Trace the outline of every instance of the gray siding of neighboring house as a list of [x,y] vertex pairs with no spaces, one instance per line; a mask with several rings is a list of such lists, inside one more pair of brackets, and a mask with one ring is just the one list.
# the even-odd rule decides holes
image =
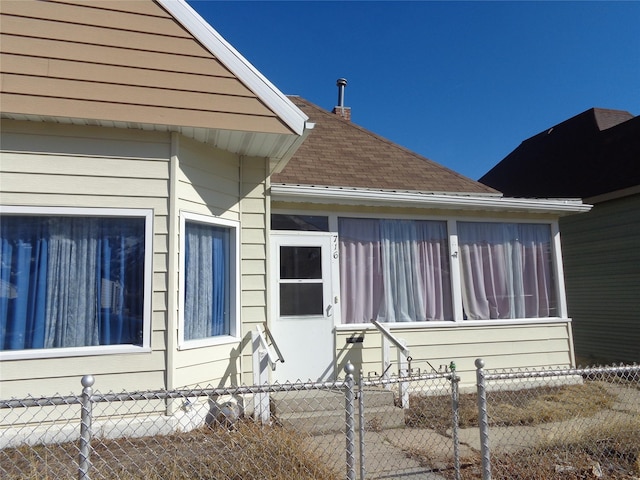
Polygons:
[[561,218],[560,225],[562,240],[569,316],[573,318],[573,330],[576,356],[584,361],[617,362],[640,362],[640,193],[596,204],[590,213]]

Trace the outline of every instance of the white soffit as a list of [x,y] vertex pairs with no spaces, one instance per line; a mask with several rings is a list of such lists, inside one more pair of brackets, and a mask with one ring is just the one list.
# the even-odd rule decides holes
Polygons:
[[499,194],[470,194],[437,192],[431,193],[407,191],[374,190],[370,189],[322,186],[313,186],[282,184],[271,184],[271,195],[272,201],[315,203],[349,205],[380,206],[450,209],[506,211],[527,213],[543,213],[559,215],[587,212],[593,207],[577,199],[535,199],[503,197]]
[[184,0],[156,0],[161,5],[177,20],[206,48],[232,72],[270,108],[294,132],[299,136],[304,133],[308,117],[254,67]]

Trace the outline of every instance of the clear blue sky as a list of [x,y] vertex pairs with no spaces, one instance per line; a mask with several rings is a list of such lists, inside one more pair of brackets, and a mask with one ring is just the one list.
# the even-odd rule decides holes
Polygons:
[[597,107],[626,110],[637,116],[640,112],[640,2],[327,2],[237,2],[188,0],[191,5],[246,58],[284,93],[299,95],[330,111],[337,102],[336,78],[346,77],[345,105],[352,107],[352,121],[374,132],[472,178],[479,178],[525,139],[590,108]]

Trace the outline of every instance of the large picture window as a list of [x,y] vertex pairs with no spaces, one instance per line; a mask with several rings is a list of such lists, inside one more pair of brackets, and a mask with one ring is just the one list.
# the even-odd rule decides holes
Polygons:
[[235,222],[215,221],[212,218],[183,212],[183,281],[182,336],[184,342],[194,342],[228,336],[236,336],[237,332],[236,318],[237,274],[237,226]]
[[4,209],[0,222],[0,350],[9,351],[126,345],[142,347],[148,340],[148,322],[146,322],[149,298],[147,269],[149,265],[146,241],[150,233],[150,212],[129,211],[105,215],[91,215],[97,211],[61,209],[51,214],[26,213]]
[[463,306],[466,319],[480,320],[489,319],[539,318],[558,315],[556,296],[555,278],[553,271],[550,224],[531,224],[459,222],[457,226],[461,257],[460,262]]
[[338,229],[340,240],[340,277],[343,323],[366,323],[374,319],[384,322],[409,322],[453,319],[447,233],[446,222],[411,220],[350,218],[338,218]]

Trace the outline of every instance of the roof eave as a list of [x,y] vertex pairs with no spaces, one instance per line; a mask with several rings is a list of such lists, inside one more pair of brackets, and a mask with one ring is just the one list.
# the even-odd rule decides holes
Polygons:
[[190,6],[183,0],[157,0],[166,10],[206,48],[251,90],[297,135],[303,135],[308,117],[299,109],[230,44]]
[[356,188],[282,184],[271,184],[271,195],[272,201],[350,205],[424,208],[477,210],[551,214],[558,216],[587,212],[593,207],[577,199],[533,199],[504,197],[500,194],[478,194],[450,193],[444,192],[430,193],[407,191],[375,190]]

